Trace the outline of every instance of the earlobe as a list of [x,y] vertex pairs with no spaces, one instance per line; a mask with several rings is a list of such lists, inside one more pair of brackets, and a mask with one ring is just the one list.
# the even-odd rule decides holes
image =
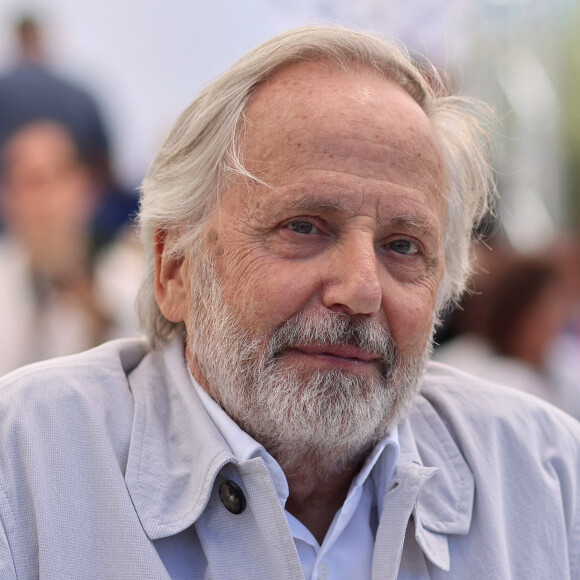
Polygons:
[[154,234],[155,268],[155,296],[160,309],[163,315],[172,322],[183,322],[186,317],[187,294],[186,275],[187,264],[184,258],[171,252],[172,244],[172,233],[158,228]]

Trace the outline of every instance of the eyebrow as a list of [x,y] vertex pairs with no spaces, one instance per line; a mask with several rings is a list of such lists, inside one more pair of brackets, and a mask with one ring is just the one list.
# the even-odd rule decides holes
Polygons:
[[[389,218],[384,225],[395,226],[406,230],[411,233],[420,231],[430,236],[435,238],[439,237],[440,233],[439,229],[435,226],[431,220],[426,217],[414,214],[399,214]],[[315,197],[310,194],[301,194],[300,196],[287,202],[284,207],[288,210],[309,212],[310,211],[331,211],[335,212],[342,211],[347,209],[344,204],[334,200],[326,200]]]
[[389,224],[398,226],[412,233],[420,231],[434,238],[439,237],[441,232],[430,220],[421,216],[399,215],[388,220]]
[[347,209],[343,205],[335,201],[327,200],[323,200],[317,197],[314,197],[309,194],[301,194],[296,198],[287,202],[284,206],[288,209],[298,211],[298,210],[305,211],[320,210],[339,211]]

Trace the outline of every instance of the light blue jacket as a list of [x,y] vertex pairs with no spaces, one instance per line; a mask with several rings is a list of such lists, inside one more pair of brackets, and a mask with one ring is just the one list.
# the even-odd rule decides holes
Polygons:
[[[26,367],[3,379],[0,389],[0,579],[133,580],[180,578],[275,580],[302,578],[301,568],[287,522],[261,458],[237,464],[207,416],[187,377],[181,343],[174,342],[162,352],[148,353],[141,341],[116,341],[83,354]],[[580,425],[564,414],[524,394],[491,385],[433,363],[414,411],[399,427],[401,455],[393,484],[384,497],[373,562],[373,579],[542,580],[580,578]],[[231,514],[220,501],[218,487],[224,479],[237,482],[248,501],[242,514]]]

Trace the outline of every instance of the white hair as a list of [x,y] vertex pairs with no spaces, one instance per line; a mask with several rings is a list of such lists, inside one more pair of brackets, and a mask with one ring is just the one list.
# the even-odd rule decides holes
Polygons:
[[256,88],[283,66],[300,62],[325,61],[347,70],[352,67],[367,69],[401,86],[423,108],[438,136],[447,171],[447,220],[445,232],[445,275],[439,294],[437,311],[460,298],[470,272],[470,245],[474,228],[486,214],[495,190],[489,160],[489,143],[486,126],[492,118],[489,108],[475,99],[451,94],[433,67],[427,67],[412,59],[402,46],[366,33],[328,26],[310,26],[287,31],[271,39],[249,53],[202,91],[180,116],[154,160],[142,185],[139,222],[145,254],[145,270],[137,298],[137,308],[142,328],[154,346],[162,343],[175,332],[183,331],[183,324],[168,321],[160,311],[154,295],[155,260],[154,251],[154,234],[156,230],[178,232],[172,238],[171,248],[165,248],[178,258],[200,250],[200,239],[208,220],[216,209],[220,194],[231,177],[242,176],[255,180],[243,166],[236,142],[238,130],[248,103]]

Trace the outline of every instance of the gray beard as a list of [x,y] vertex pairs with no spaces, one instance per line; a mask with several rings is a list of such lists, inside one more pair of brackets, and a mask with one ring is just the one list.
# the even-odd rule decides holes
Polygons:
[[[327,479],[343,469],[360,461],[372,446],[386,435],[412,408],[431,350],[431,341],[418,357],[404,358],[388,330],[375,321],[365,318],[356,319],[324,308],[298,313],[275,329],[270,337],[253,335],[225,301],[213,264],[206,258],[198,259],[192,278],[192,306],[187,325],[188,359],[193,368],[197,367],[205,380],[205,388],[232,419],[265,448],[278,461],[286,475]],[[379,355],[379,367],[375,377],[339,369],[310,370],[285,364],[284,351],[294,346],[304,346],[310,343],[352,345]]]

